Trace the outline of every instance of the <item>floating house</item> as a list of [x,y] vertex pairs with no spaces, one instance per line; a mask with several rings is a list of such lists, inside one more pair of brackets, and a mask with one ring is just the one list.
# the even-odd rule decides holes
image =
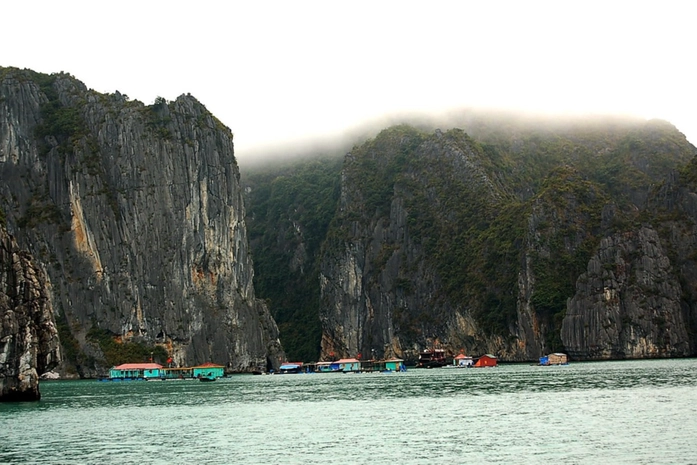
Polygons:
[[203,379],[214,380],[224,376],[224,366],[211,363],[206,363],[192,367],[175,367],[167,368],[155,363],[128,363],[110,368],[109,377],[103,380],[110,380],[114,381],[123,380],[163,380],[186,379]]
[[279,367],[279,374],[294,374],[303,372],[303,362],[286,362]]
[[474,367],[496,367],[497,365],[497,357],[493,355],[489,354],[484,354],[486,355],[483,355],[474,363]]
[[348,359],[341,359],[335,362],[339,366],[339,370],[343,372],[361,372],[361,364],[360,360],[353,358]]
[[193,371],[191,367],[172,367],[170,368],[163,368],[160,373],[160,379],[188,379],[193,377]]
[[162,365],[154,363],[125,363],[110,369],[109,379],[116,380],[133,380],[152,379],[159,378],[161,375]]
[[224,366],[219,365],[211,363],[205,363],[196,367],[191,367],[192,371],[192,377],[197,378],[216,379],[224,377]]
[[333,373],[342,371],[340,367],[338,362],[318,362],[315,366],[315,371],[321,373]]
[[384,368],[379,371],[398,372],[406,372],[406,367],[402,359],[391,359],[379,363],[384,363]]
[[474,365],[474,361],[472,357],[464,355],[465,354],[460,354],[453,358],[453,365],[460,368],[469,368],[473,366]]
[[543,366],[556,365],[568,365],[568,358],[567,354],[561,353],[554,353],[546,356],[540,357],[539,364]]

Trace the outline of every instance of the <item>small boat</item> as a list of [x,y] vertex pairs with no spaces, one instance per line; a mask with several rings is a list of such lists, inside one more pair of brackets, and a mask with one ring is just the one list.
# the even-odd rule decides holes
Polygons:
[[202,382],[212,382],[216,380],[216,378],[212,376],[211,377],[205,376],[201,376],[197,379]]
[[280,366],[279,370],[276,374],[293,374],[304,373],[303,362],[286,362]]
[[539,358],[539,365],[542,366],[565,365],[568,365],[568,356],[563,353],[553,353]]

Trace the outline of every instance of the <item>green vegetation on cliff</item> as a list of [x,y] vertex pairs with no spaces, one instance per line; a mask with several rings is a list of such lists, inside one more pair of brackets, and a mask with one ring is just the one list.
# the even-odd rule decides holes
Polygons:
[[169,356],[167,352],[163,347],[146,344],[141,342],[121,341],[121,338],[106,330],[102,330],[94,327],[88,331],[87,336],[89,340],[98,344],[101,350],[104,355],[107,366],[116,366],[124,363],[143,362],[151,361],[165,365]]
[[[293,282],[293,261],[297,256],[298,242],[288,242],[293,229],[279,223],[317,208],[303,202],[323,198],[322,232],[312,237],[310,257],[315,257],[320,243],[339,260],[346,241],[372,243],[367,235],[388,226],[396,199],[401,199],[406,214],[407,238],[423,252],[423,260],[436,271],[436,290],[431,306],[409,312],[400,307],[393,310],[401,345],[422,344],[429,337],[441,337],[450,315],[432,311],[435,307],[457,309],[472,315],[483,335],[509,338],[516,332],[521,302],[519,283],[522,273],[533,280],[528,302],[544,336],[544,350],[564,350],[559,335],[568,299],[574,296],[577,278],[583,273],[602,236],[624,230],[647,216],[642,207],[654,185],[694,157],[695,150],[674,127],[667,123],[600,119],[537,125],[503,120],[484,124],[469,122],[461,129],[430,133],[405,125],[389,128],[363,144],[356,146],[344,160],[342,177],[336,164],[328,171],[324,165],[301,162],[254,174],[256,194],[249,195],[248,215],[254,218],[253,232],[257,290],[270,300],[273,313],[288,282]],[[405,244],[388,239],[371,255],[370,276],[363,276],[364,293],[379,292],[380,274],[394,256],[403,256],[395,281],[398,297],[412,294],[418,263],[409,263],[411,251],[404,251]],[[293,194],[294,189],[306,186],[312,170],[337,192],[342,180],[341,206],[336,195]],[[319,285],[315,274],[294,303],[295,308],[315,309]],[[303,319],[290,318],[281,323],[281,340],[294,327],[304,325]],[[275,231],[273,247],[268,231]],[[260,247],[262,230],[266,243]],[[529,262],[529,272],[522,269]],[[279,295],[271,297],[274,288]]]
[[319,317],[319,261],[319,250],[335,211],[339,193],[339,174],[342,160],[338,157],[318,157],[278,166],[268,171],[258,169],[245,173],[242,180],[247,192],[248,217],[247,224],[255,269],[255,291],[260,298],[266,299],[279,328],[281,341],[288,358],[292,360],[318,360],[321,332]]

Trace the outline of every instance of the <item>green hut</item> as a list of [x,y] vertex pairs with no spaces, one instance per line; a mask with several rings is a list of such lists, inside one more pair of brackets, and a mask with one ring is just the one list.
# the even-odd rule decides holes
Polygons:
[[224,376],[224,366],[218,365],[211,363],[204,363],[204,364],[197,366],[192,367],[192,373],[194,378],[199,378],[216,379],[220,378]]
[[154,363],[128,363],[113,367],[110,370],[109,379],[114,380],[127,380],[140,379],[159,378],[162,365]]
[[385,370],[387,371],[402,372],[406,371],[406,367],[403,360],[401,359],[391,359],[385,361]]
[[347,372],[361,372],[361,363],[358,359],[354,358],[349,358],[347,359],[341,359],[335,362],[339,365],[340,371]]

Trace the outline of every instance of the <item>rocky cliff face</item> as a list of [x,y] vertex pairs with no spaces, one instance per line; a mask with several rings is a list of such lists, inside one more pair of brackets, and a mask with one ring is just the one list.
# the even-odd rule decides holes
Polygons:
[[687,322],[682,306],[682,290],[676,273],[656,231],[647,227],[603,238],[597,251],[589,262],[587,272],[581,275],[577,282],[575,296],[569,301],[560,336],[571,357],[585,359],[641,358],[675,356],[686,356],[691,353]]
[[[322,261],[320,281],[321,297],[320,317],[323,327],[322,356],[402,357],[413,360],[423,348],[437,346],[483,352],[501,345],[498,338],[481,330],[472,315],[478,303],[455,299],[445,288],[459,285],[458,277],[448,276],[453,282],[444,282],[443,271],[437,267],[439,258],[446,262],[446,267],[466,267],[456,256],[444,257],[446,242],[467,242],[466,226],[471,222],[486,221],[484,211],[497,205],[502,194],[500,187],[480,166],[481,154],[463,133],[457,131],[424,136],[405,127],[383,132],[373,141],[347,155],[342,175],[342,188],[336,221],[329,235]],[[464,212],[452,207],[467,204]]]
[[[591,359],[693,356],[697,351],[697,196],[697,158],[693,158],[688,164],[673,172],[655,189],[649,194],[644,219],[651,218],[638,228],[607,236],[600,243],[583,274],[578,278],[575,296],[570,300],[560,335],[570,354],[578,358]],[[617,212],[611,212],[605,216],[612,217]]]
[[695,148],[667,123],[652,121],[582,127],[524,133],[489,132],[474,141],[459,130],[427,134],[401,127],[390,129],[347,154],[341,176],[342,190],[337,213],[325,243],[321,269],[322,356],[398,356],[413,360],[420,349],[437,346],[474,355],[489,352],[511,361],[533,360],[550,351],[567,351],[577,359],[666,357],[694,355],[697,337],[695,234],[695,169],[677,179],[671,172],[695,156]]
[[277,366],[283,356],[276,326],[264,303],[254,297],[252,261],[248,249],[243,204],[231,132],[189,94],[169,103],[161,99],[149,107],[120,94],[104,95],[87,89],[82,83],[67,75],[45,75],[5,68],[0,75],[0,195],[10,231],[46,267],[52,283],[54,306],[61,326],[70,336],[63,339],[80,374],[87,376],[102,372],[128,344],[164,349],[174,362],[182,365],[212,361],[240,371]]
[[59,364],[61,358],[60,347],[51,304],[49,289],[43,272],[33,261],[30,255],[20,250],[15,240],[7,234],[4,228],[0,227],[0,401],[17,401],[40,400],[39,377]]

